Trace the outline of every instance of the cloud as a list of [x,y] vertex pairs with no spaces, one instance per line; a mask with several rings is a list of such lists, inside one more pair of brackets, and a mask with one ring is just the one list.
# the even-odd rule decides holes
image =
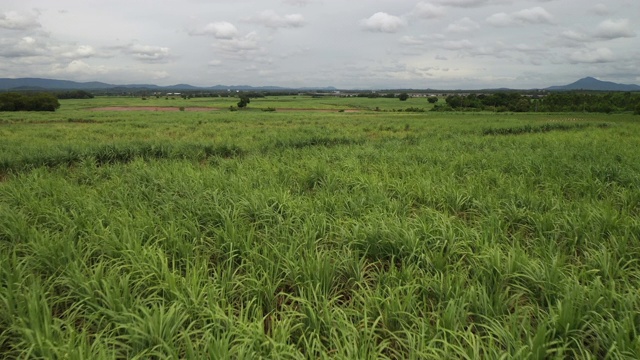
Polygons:
[[503,12],[494,14],[487,18],[486,21],[492,25],[500,27],[527,24],[536,24],[553,23],[553,16],[548,11],[541,7],[533,7],[535,8],[526,9],[509,14]]
[[230,39],[236,36],[239,30],[231,23],[224,21],[222,22],[216,22],[208,24],[202,28],[190,31],[189,34],[193,36],[202,35],[210,35],[218,39]]
[[473,48],[473,44],[469,40],[465,39],[464,40],[450,41],[446,41],[442,43],[442,47],[445,49],[450,50],[468,50]]
[[423,45],[426,43],[425,42],[422,38],[418,38],[413,36],[404,36],[399,39],[399,41],[402,45],[413,46],[418,46]]
[[92,57],[96,55],[96,50],[91,46],[86,45],[83,45],[79,46],[74,49],[61,53],[61,56],[67,58],[71,58],[75,59],[86,58]]
[[246,19],[247,21],[259,24],[269,28],[275,29],[280,28],[298,28],[302,27],[306,24],[304,17],[300,14],[294,14],[280,15],[272,10],[267,10],[256,16]]
[[505,1],[493,0],[437,0],[438,3],[445,6],[458,7],[468,8],[473,7],[477,7],[499,3],[503,2]]
[[608,8],[605,4],[599,3],[592,7],[590,10],[594,13],[601,16],[605,16],[610,14],[610,12]]
[[361,20],[361,24],[364,29],[368,31],[377,32],[393,33],[397,32],[401,29],[406,25],[404,20],[399,17],[388,14],[384,12],[378,12],[371,16],[370,18]]
[[0,39],[0,57],[11,58],[17,58],[37,56],[45,55],[49,52],[47,44],[42,43],[35,38],[30,36],[26,36],[18,39]]
[[27,30],[37,28],[41,26],[37,19],[37,17],[33,15],[21,15],[16,12],[10,11],[8,12],[0,13],[0,28],[12,30]]
[[289,5],[296,6],[304,7],[313,2],[313,0],[282,0],[282,2]]
[[581,63],[586,63],[590,64],[599,63],[605,63],[614,61],[614,54],[610,49],[606,48],[599,48],[595,50],[590,49],[586,49],[574,52],[569,56],[569,61],[574,64]]
[[92,66],[85,62],[81,60],[74,60],[65,65],[55,64],[51,72],[53,74],[76,75],[95,75],[109,73],[108,69],[104,66]]
[[565,39],[578,42],[586,42],[590,40],[590,39],[586,34],[572,30],[566,30],[561,33],[560,36]]
[[159,62],[163,62],[167,61],[170,56],[170,49],[166,47],[143,45],[139,45],[135,44],[137,45],[132,45],[126,48],[124,52],[130,55],[135,59],[139,61],[153,63]]
[[459,33],[468,32],[479,29],[480,27],[478,23],[474,21],[467,17],[465,17],[451,24],[447,27],[445,31],[450,32]]
[[260,45],[262,42],[257,32],[251,32],[245,35],[231,39],[219,40],[213,47],[224,57],[237,60],[256,60],[258,55],[266,53],[266,50]]
[[621,19],[616,21],[612,20],[606,20],[600,23],[596,29],[595,36],[600,39],[610,40],[620,38],[628,38],[635,37],[636,35],[632,28],[630,23],[628,19]]
[[411,14],[420,18],[426,19],[430,19],[439,18],[445,15],[445,11],[444,7],[431,4],[432,3],[423,2],[421,1],[415,6]]

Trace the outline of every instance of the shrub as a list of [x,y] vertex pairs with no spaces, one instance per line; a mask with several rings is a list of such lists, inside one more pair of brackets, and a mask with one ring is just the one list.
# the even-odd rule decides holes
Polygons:
[[0,94],[0,111],[54,111],[60,107],[60,103],[55,95],[47,93],[26,94],[14,93],[7,93],[3,94]]

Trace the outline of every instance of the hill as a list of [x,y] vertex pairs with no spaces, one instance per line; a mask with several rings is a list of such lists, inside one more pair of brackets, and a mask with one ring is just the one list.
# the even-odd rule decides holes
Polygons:
[[18,78],[14,79],[8,78],[0,78],[0,91],[14,90],[18,91],[31,90],[99,90],[122,89],[144,89],[160,91],[174,91],[178,90],[189,91],[199,90],[208,91],[224,91],[228,90],[237,91],[268,91],[291,90],[317,90],[332,91],[337,89],[333,87],[325,87],[291,88],[272,86],[263,86],[257,87],[246,85],[218,85],[206,87],[199,87],[186,84],[180,84],[168,86],[160,86],[152,84],[134,84],[118,85],[99,82],[80,82],[40,78]]
[[596,79],[592,77],[586,77],[568,85],[558,86],[552,86],[545,89],[545,90],[556,91],[585,90],[594,91],[640,91],[640,86],[633,84],[621,84],[607,81],[603,81]]

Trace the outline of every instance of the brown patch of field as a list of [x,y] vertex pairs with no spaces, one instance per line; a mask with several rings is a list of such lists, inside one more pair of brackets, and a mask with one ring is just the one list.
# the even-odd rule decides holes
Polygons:
[[285,112],[292,112],[299,111],[312,112],[331,113],[338,112],[351,113],[355,113],[360,112],[360,110],[352,109],[346,109],[342,110],[336,109],[324,109],[302,108],[276,108],[276,111]]
[[[111,106],[107,107],[92,108],[93,111],[162,111],[175,112],[180,111],[180,107],[166,107],[144,106]],[[336,112],[355,113],[360,112],[360,110],[352,109],[346,109],[342,110],[334,109],[324,109],[302,108],[277,108],[276,111],[281,112],[297,112],[295,111],[314,112],[331,113]],[[208,107],[185,107],[184,111],[196,112],[217,111],[221,110],[220,108]]]
[[[91,110],[96,111],[173,111],[175,112],[180,111],[180,107],[165,107],[143,106],[111,106],[107,107],[92,108]],[[183,111],[200,112],[211,111],[215,111],[220,110],[220,108],[208,107],[185,107]]]

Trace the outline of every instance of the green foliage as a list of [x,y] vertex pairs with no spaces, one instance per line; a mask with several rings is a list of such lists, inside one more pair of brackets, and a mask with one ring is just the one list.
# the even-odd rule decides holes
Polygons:
[[406,112],[425,112],[425,110],[424,108],[410,107],[403,110]]
[[72,91],[58,92],[55,94],[58,99],[93,99],[94,95],[86,91],[82,90],[76,90]]
[[[84,109],[114,100],[98,98],[87,101],[68,100],[57,113],[4,113],[0,157],[0,357],[57,359],[208,358],[475,359],[640,358],[640,292],[640,191],[637,184],[640,173],[640,130],[633,115],[502,114],[484,113],[336,113],[336,108],[354,99],[301,100],[288,106],[307,108],[312,101],[335,102],[330,111],[225,112],[109,112]],[[253,105],[280,107],[292,98],[267,101]],[[224,110],[237,100],[230,97],[215,104]]]
[[[575,129],[583,129],[592,125],[589,123],[565,124],[561,123],[550,123],[537,126],[526,125],[519,127],[495,128],[490,128],[483,130],[483,135],[512,135],[532,133],[547,132],[556,130],[565,131]],[[607,123],[597,125],[601,128],[609,127]]]
[[[539,111],[544,112],[586,112],[605,113],[634,111],[636,107],[640,102],[640,94],[633,94],[628,92],[606,93],[556,92],[549,93],[542,96],[535,96],[532,104],[531,99],[515,92],[508,93],[496,93],[487,95],[483,94],[457,95],[451,95],[446,98],[447,104],[451,110],[488,110],[500,112],[508,111],[519,112]],[[435,111],[444,110],[440,108]]]
[[434,104],[438,102],[438,98],[434,96],[430,96],[432,97],[428,97],[428,99],[427,99],[429,103]]
[[247,106],[251,101],[249,97],[245,95],[241,95],[240,98],[239,102],[237,103],[237,107],[241,109],[243,109],[247,107]]
[[409,94],[407,93],[401,93],[400,95],[399,93],[398,99],[399,97],[400,101],[405,101],[409,98]]
[[60,107],[57,97],[48,93],[10,93],[0,93],[0,111],[54,111]]

